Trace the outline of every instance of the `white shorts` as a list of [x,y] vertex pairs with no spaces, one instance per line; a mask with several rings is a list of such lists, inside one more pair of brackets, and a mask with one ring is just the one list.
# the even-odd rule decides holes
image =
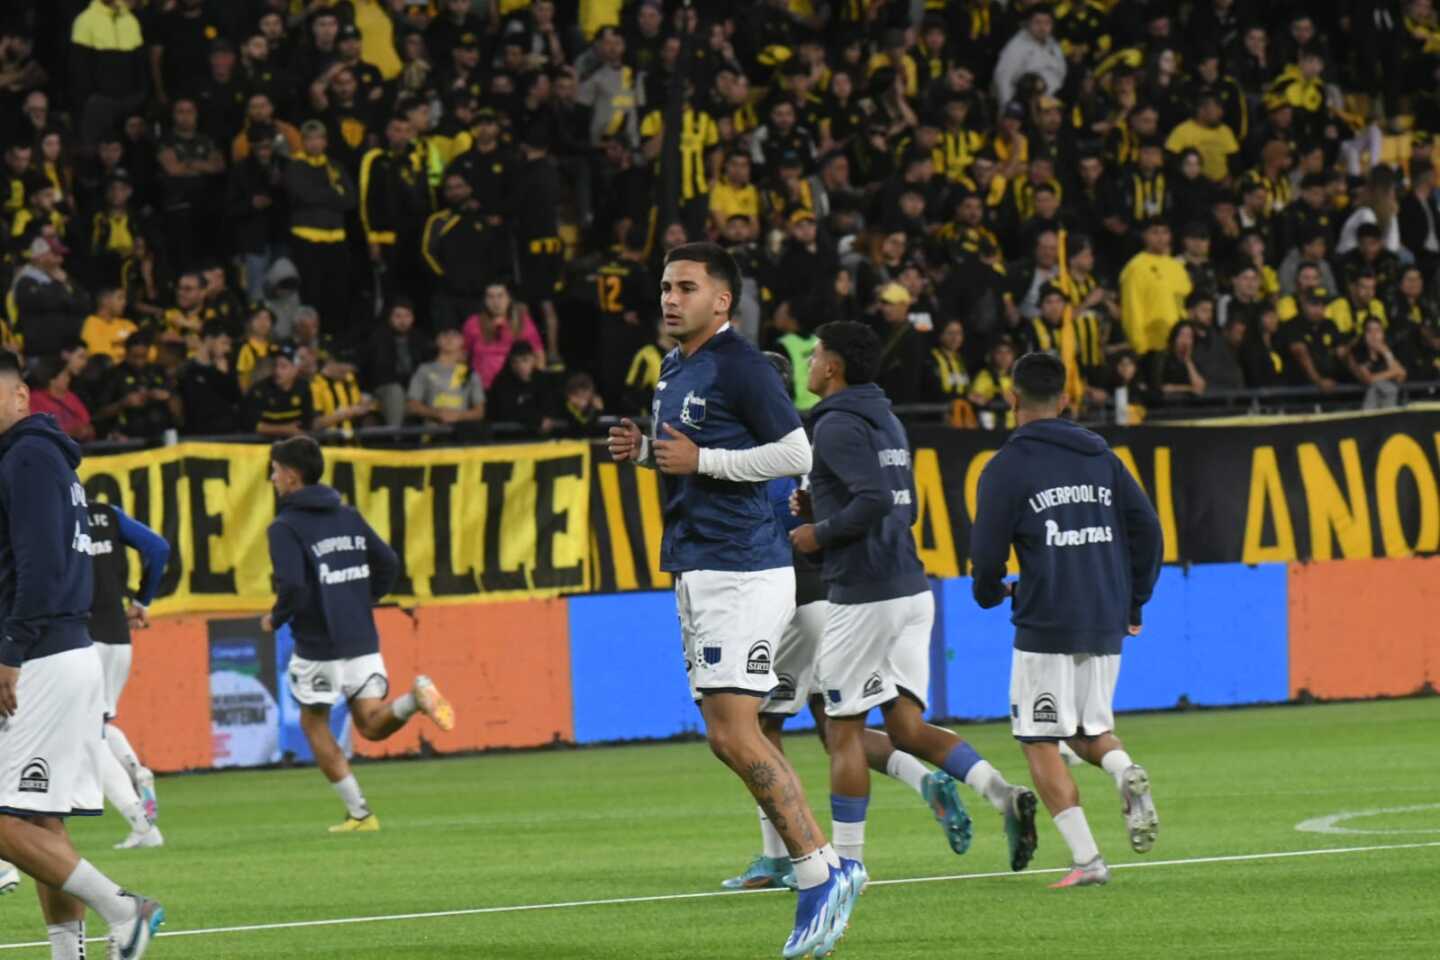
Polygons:
[[1113,699],[1120,667],[1120,655],[1052,654],[1013,650],[1010,695],[1013,735],[1020,740],[1053,740],[1081,736],[1095,736],[1114,730]]
[[783,633],[794,612],[795,583],[793,567],[786,567],[760,571],[686,571],[676,577],[675,591],[691,697],[698,702],[704,693],[744,693],[764,697],[775,687],[774,658]]
[[820,655],[820,676],[826,696],[826,713],[833,717],[851,717],[867,713],[874,707],[888,703],[903,693],[924,707],[928,696],[930,645],[934,618],[934,596],[929,590],[911,596],[863,604],[831,604]]
[[128,679],[133,659],[133,646],[129,644],[109,644],[96,642],[94,646],[101,664],[103,677],[105,718],[112,721],[117,715],[118,704]]
[[360,657],[340,660],[311,661],[292,654],[287,670],[288,686],[292,697],[303,706],[334,705],[343,698],[346,702],[360,698],[384,698],[388,693],[388,677],[382,656],[378,652]]
[[18,710],[15,715],[0,722],[0,812],[21,815],[72,816],[99,816],[102,811],[103,799],[97,775],[99,751],[107,749],[103,739],[104,708],[101,664],[93,645],[29,661],[22,666],[17,689]]
[[821,695],[822,689],[819,680],[819,652],[830,608],[828,601],[820,600],[797,607],[782,636],[775,662],[776,685],[762,707],[762,713],[786,716],[794,716],[801,712],[813,695]]

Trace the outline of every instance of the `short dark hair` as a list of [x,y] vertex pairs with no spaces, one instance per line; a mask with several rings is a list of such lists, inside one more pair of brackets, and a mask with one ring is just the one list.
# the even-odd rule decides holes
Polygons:
[[12,374],[23,380],[24,366],[16,352],[6,349],[0,349],[0,375]]
[[295,470],[300,474],[302,482],[307,486],[313,485],[319,482],[324,472],[324,460],[323,453],[318,443],[310,437],[298,436],[279,441],[271,446],[271,460],[275,463]]
[[732,294],[730,309],[727,313],[732,312],[741,291],[741,277],[739,268],[733,256],[723,248],[716,244],[708,242],[693,242],[679,245],[667,253],[664,262],[665,266],[682,261],[691,261],[703,264],[708,276],[721,282]]
[[831,321],[820,326],[815,334],[827,350],[839,356],[844,362],[846,383],[850,385],[872,383],[877,375],[882,346],[878,336],[871,328],[861,323],[852,321]]
[[1041,352],[1028,352],[1016,362],[1011,372],[1013,385],[1023,407],[1043,407],[1052,404],[1062,396],[1065,388],[1067,373],[1064,363],[1052,354]]

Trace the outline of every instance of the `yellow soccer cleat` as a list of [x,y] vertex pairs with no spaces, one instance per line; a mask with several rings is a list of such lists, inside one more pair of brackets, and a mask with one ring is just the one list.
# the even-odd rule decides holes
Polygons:
[[380,823],[377,816],[372,813],[360,819],[348,816],[343,823],[329,827],[328,832],[333,834],[352,833],[371,833],[380,831]]
[[418,675],[414,681],[413,692],[419,710],[429,718],[443,731],[452,731],[455,725],[455,712],[451,703],[443,696],[430,678],[425,675]]

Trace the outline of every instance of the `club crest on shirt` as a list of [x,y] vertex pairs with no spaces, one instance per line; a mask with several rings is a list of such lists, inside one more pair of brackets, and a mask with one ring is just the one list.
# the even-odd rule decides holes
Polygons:
[[706,416],[707,400],[703,397],[699,397],[692,391],[687,393],[683,400],[681,408],[681,420],[683,424],[694,427],[699,426],[704,423]]

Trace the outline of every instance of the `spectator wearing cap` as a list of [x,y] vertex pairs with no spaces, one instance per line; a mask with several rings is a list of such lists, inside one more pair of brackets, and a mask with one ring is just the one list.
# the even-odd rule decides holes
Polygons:
[[54,417],[62,432],[78,442],[88,442],[95,439],[95,432],[89,412],[81,398],[71,390],[72,375],[68,363],[58,355],[41,358],[32,365],[32,372],[29,378],[31,412],[47,414]]
[[1366,266],[1359,266],[1347,275],[1345,295],[1334,300],[1326,306],[1325,315],[1345,338],[1352,339],[1363,334],[1365,323],[1372,319],[1378,320],[1383,328],[1388,323],[1385,307],[1377,297],[1377,278],[1374,270]]
[[137,325],[124,317],[126,306],[126,295],[124,289],[116,286],[107,286],[97,292],[95,312],[87,317],[81,329],[80,336],[90,354],[109,363],[119,363],[124,359],[125,345],[128,339],[138,331]]
[[10,314],[16,319],[16,331],[23,341],[27,356],[43,356],[57,353],[64,342],[78,337],[91,307],[91,298],[85,290],[64,268],[64,258],[70,252],[55,235],[36,235],[25,250],[29,262],[16,274],[7,299]]
[[338,332],[345,330],[349,322],[351,267],[346,243],[345,214],[356,206],[356,190],[349,175],[329,159],[327,153],[328,137],[324,125],[317,121],[307,121],[302,128],[303,153],[285,167],[283,185],[289,201],[291,256],[300,273],[302,301],[316,307],[326,329]]
[[254,432],[267,437],[289,437],[302,435],[310,429],[315,416],[312,392],[309,384],[301,375],[294,348],[286,345],[277,348],[271,356],[271,372],[268,376],[255,382],[246,394],[246,417]]
[[188,435],[224,435],[238,432],[249,426],[240,419],[243,392],[230,360],[231,337],[219,321],[208,321],[202,330],[199,344],[193,355],[178,372],[176,390],[179,395],[183,419],[181,431]]
[[436,333],[436,359],[418,366],[410,379],[406,396],[406,412],[429,423],[454,425],[478,423],[484,419],[486,411],[486,394],[479,376],[473,372],[465,359],[465,345],[463,336],[458,329],[446,328]]
[[1031,7],[1021,27],[1002,49],[993,73],[995,94],[1002,105],[1009,104],[1014,96],[1017,83],[1022,76],[1028,73],[1036,74],[1044,81],[1046,92],[1058,93],[1064,86],[1068,65],[1060,45],[1052,35],[1054,23],[1051,11],[1047,5],[1037,4]]
[[893,403],[899,405],[923,402],[925,376],[929,361],[930,336],[912,324],[910,312],[914,299],[908,289],[897,280],[884,285],[878,293],[876,314],[871,322],[879,337],[882,347],[876,379]]
[[286,142],[268,123],[250,125],[245,134],[247,146],[244,157],[236,161],[229,173],[226,192],[226,209],[231,239],[230,246],[242,265],[244,289],[250,301],[263,300],[266,273],[279,254],[287,218],[286,197],[283,188],[285,161],[277,152],[276,144]]
[[512,151],[501,143],[499,117],[493,107],[483,106],[476,111],[471,146],[453,160],[447,171],[462,174],[470,184],[481,211],[490,225],[500,227],[523,198],[517,186],[519,160]]
[[[246,101],[246,113],[240,130],[231,141],[230,153],[232,161],[237,164],[249,156],[259,140],[268,139],[272,147],[272,155],[284,158],[299,156],[303,150],[300,129],[277,116],[277,105],[272,93],[265,91],[252,91]],[[261,130],[259,134],[252,134],[257,129]]]
[[463,35],[468,34],[473,38],[486,34],[486,24],[473,10],[473,0],[440,0],[438,13],[427,26],[424,32],[425,45],[432,65],[446,65],[450,63],[452,51],[458,46]]
[[482,309],[485,289],[492,276],[509,257],[509,245],[502,231],[489,225],[468,180],[456,170],[444,174],[442,185],[443,207],[428,218],[423,229],[420,252],[432,285],[431,318],[436,329],[459,328],[466,318]]
[[1168,341],[1170,330],[1182,319],[1185,299],[1192,291],[1191,282],[1182,264],[1171,255],[1171,230],[1163,220],[1156,218],[1142,222],[1143,249],[1127,263],[1120,276],[1122,323],[1129,344],[1141,355],[1163,349]]
[[1401,243],[1420,267],[1426,280],[1433,281],[1440,266],[1440,196],[1436,190],[1436,173],[1431,161],[1418,157],[1410,162],[1411,187],[1399,204],[1398,223]]
[[181,413],[180,400],[162,369],[149,360],[156,343],[146,332],[133,334],[126,342],[124,359],[105,373],[101,380],[99,407],[94,416],[104,434],[115,439],[133,439],[156,440],[168,429],[175,427]]
[[219,239],[215,230],[202,224],[216,206],[211,199],[213,179],[224,172],[224,157],[209,136],[199,130],[197,102],[182,95],[174,100],[171,112],[172,126],[159,143],[156,156],[162,175],[162,209],[164,218],[166,250],[171,263],[181,268],[191,265],[206,252],[210,251]]
[[786,219],[787,236],[780,259],[774,273],[773,293],[778,303],[789,303],[793,312],[797,301],[805,297],[818,278],[831,276],[839,264],[828,237],[822,235],[813,212],[801,206],[793,210]]
[[123,0],[92,0],[71,24],[69,53],[70,91],[73,103],[83,105],[79,121],[79,133],[83,145],[93,148],[102,133],[112,129],[120,118],[143,103],[147,87],[146,55],[140,22]]
[[425,223],[430,214],[430,187],[424,146],[416,140],[416,132],[409,119],[397,112],[385,125],[385,146],[368,151],[361,163],[359,181],[359,210],[371,263],[380,278],[382,300],[393,300],[399,291],[417,292],[421,282],[420,265],[420,244]]
[[1282,325],[1277,337],[1286,357],[1287,380],[1294,386],[1313,386],[1324,392],[1333,391],[1343,371],[1348,339],[1329,316],[1324,298],[1313,290],[1300,295],[1300,315]]
[[995,152],[999,176],[1009,180],[1019,175],[1030,160],[1029,140],[1024,131],[1028,117],[1025,105],[1018,100],[1009,102],[1001,111],[991,149]]
[[588,56],[589,63],[584,66],[576,61],[581,81],[578,96],[578,101],[592,109],[591,140],[598,145],[606,138],[618,138],[628,146],[638,145],[637,89],[633,70],[624,64],[625,40],[617,28],[606,25],[595,34],[593,47]]
[[149,43],[152,89],[161,106],[169,106],[182,91],[194,90],[209,73],[209,53],[211,43],[221,35],[220,25],[209,16],[204,0],[181,0],[171,11],[157,15],[145,35]]

